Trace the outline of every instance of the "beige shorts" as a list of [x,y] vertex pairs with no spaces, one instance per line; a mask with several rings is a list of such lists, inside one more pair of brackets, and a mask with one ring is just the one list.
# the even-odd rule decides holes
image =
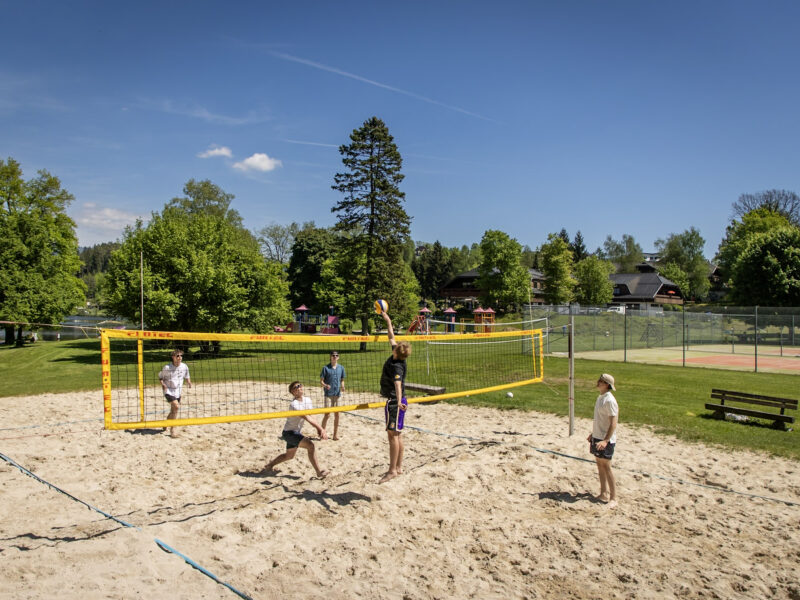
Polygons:
[[338,406],[338,402],[341,396],[324,396],[324,406],[325,408]]

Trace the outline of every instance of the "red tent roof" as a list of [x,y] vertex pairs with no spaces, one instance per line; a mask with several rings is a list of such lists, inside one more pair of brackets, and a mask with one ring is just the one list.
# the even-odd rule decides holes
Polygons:
[[486,309],[483,311],[486,313],[493,313],[494,315],[495,311],[490,307]]
[[432,312],[426,307],[422,307],[419,312],[422,313],[428,313]]
[[300,306],[293,310],[298,311],[307,311],[309,310],[304,304],[300,304],[302,305]]
[[449,307],[443,312],[446,314],[452,314],[458,312],[451,307]]
[[479,306],[477,309],[473,310],[473,313],[482,313],[486,312],[484,309]]

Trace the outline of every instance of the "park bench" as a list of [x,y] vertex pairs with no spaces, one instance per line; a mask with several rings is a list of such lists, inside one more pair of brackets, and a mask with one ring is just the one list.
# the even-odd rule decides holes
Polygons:
[[[407,390],[418,391],[426,393],[426,395],[431,396],[443,394],[445,393],[446,389],[445,387],[422,384],[405,382],[404,387]],[[431,404],[434,404],[439,401],[432,401]]]
[[[774,425],[778,428],[785,428],[785,423],[794,423],[796,417],[785,414],[786,409],[797,410],[798,406],[797,400],[718,389],[711,389],[711,399],[719,402],[715,404],[706,402],[705,408],[714,411],[715,418],[724,418],[726,412],[775,421]],[[754,406],[762,406],[780,410],[780,413],[741,407],[742,404]]]

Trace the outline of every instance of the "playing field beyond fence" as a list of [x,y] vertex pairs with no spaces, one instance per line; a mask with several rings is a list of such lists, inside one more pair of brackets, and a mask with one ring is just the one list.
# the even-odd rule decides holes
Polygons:
[[532,318],[546,318],[545,352],[556,356],[568,354],[570,322],[574,327],[573,347],[576,357],[614,361],[651,363],[794,374],[800,373],[800,309],[768,309],[751,307],[749,315],[746,308],[738,307],[739,312],[713,313],[709,312],[655,311],[626,310],[619,312],[599,307],[533,307],[528,314]]

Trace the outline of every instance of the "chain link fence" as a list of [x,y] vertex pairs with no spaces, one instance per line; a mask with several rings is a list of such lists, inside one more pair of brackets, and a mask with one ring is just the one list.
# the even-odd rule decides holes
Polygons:
[[621,307],[532,305],[525,308],[526,318],[546,318],[546,354],[568,353],[569,319],[574,318],[574,353],[591,358],[604,358],[592,353],[605,354],[608,360],[620,360],[640,362],[675,362],[677,357],[686,365],[687,352],[691,361],[696,353],[729,354],[753,357],[752,369],[758,370],[758,356],[796,358],[800,369],[800,308],[730,307],[714,307],[714,311],[668,310],[634,310]]

